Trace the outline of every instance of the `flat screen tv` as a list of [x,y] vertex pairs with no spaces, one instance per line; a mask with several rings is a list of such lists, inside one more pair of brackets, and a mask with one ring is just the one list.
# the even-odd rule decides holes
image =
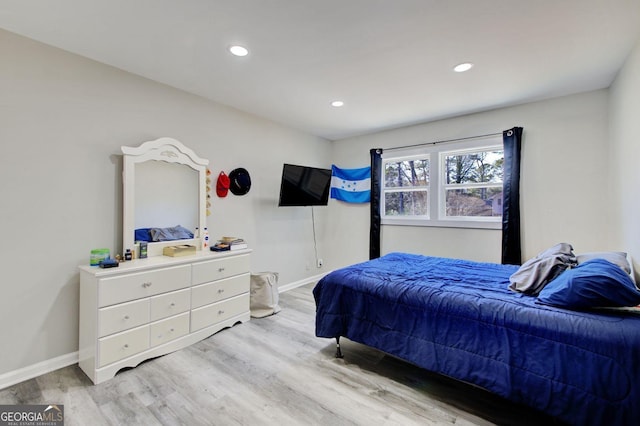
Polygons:
[[319,168],[288,164],[284,164],[283,167],[279,201],[279,206],[306,206],[327,205],[329,196],[331,177],[331,170]]

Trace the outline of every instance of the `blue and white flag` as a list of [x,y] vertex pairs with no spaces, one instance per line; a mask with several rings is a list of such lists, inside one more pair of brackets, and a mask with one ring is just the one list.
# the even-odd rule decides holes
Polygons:
[[332,164],[332,174],[330,194],[331,198],[352,203],[365,203],[370,202],[371,184],[371,167],[366,167],[354,169],[341,169]]

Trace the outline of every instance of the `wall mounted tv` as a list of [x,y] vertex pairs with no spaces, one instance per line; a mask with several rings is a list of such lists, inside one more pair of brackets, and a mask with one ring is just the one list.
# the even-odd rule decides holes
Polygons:
[[283,168],[279,202],[278,206],[306,206],[327,205],[329,196],[331,177],[331,170],[319,168],[288,164],[284,164]]

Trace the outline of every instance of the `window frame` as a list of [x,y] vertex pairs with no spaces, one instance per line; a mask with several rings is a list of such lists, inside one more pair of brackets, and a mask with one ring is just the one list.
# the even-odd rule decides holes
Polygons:
[[[465,140],[423,145],[400,149],[391,149],[383,151],[381,165],[381,176],[384,176],[385,167],[386,163],[403,161],[413,159],[429,159],[429,184],[426,188],[428,192],[428,215],[407,217],[401,216],[385,216],[385,192],[392,188],[386,188],[384,180],[380,186],[380,216],[382,225],[394,225],[440,227],[474,228],[479,229],[502,229],[502,216],[485,216],[471,217],[467,216],[445,217],[445,201],[446,187],[441,183],[445,180],[443,163],[445,155],[453,155],[467,152],[490,151],[504,151],[502,138],[502,134],[492,136]],[[482,186],[496,186],[494,185],[480,185]]]
[[[383,160],[381,163],[383,180],[381,187],[381,192],[380,196],[382,201],[380,204],[380,210],[381,218],[401,218],[404,220],[430,220],[431,214],[430,216],[432,200],[432,181],[431,177],[432,171],[432,155],[428,154],[420,154],[397,157],[391,157],[387,160]],[[404,187],[385,187],[386,179],[384,179],[385,173],[385,165],[388,163],[395,163],[399,161],[410,161],[412,160],[427,160],[429,165],[429,178],[428,185],[424,186]],[[428,210],[426,215],[419,215],[407,217],[404,216],[386,215],[386,211],[385,194],[389,193],[404,192],[423,192],[427,191],[427,204]]]

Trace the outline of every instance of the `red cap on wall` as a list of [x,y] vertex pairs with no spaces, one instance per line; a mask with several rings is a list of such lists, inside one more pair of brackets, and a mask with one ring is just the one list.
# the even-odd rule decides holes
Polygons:
[[218,177],[216,187],[216,192],[218,196],[222,198],[227,196],[229,190],[230,184],[230,180],[228,176],[226,175],[224,171],[221,171]]

